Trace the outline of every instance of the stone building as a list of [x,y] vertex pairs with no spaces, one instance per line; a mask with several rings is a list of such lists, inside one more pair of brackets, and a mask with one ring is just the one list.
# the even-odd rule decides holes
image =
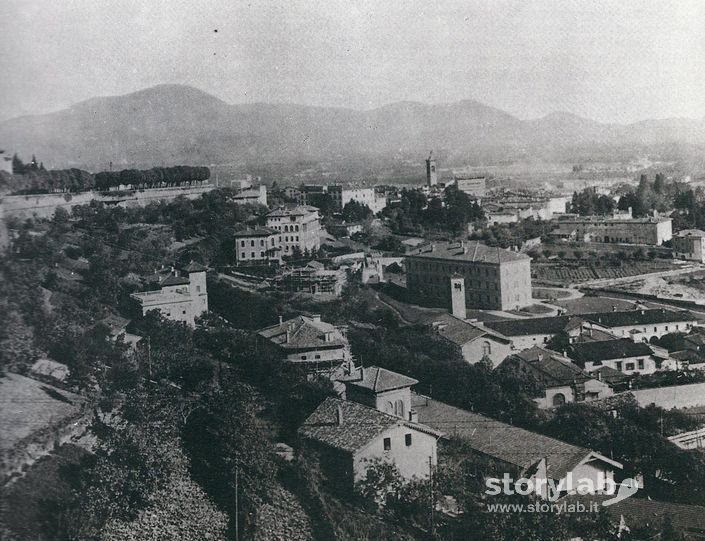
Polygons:
[[450,307],[450,280],[456,274],[464,278],[465,297],[468,307],[501,310],[510,310],[530,305],[532,301],[531,292],[530,257],[524,254],[486,246],[479,242],[453,242],[437,243],[414,251],[406,256],[407,288],[411,293],[430,300],[443,301]]
[[282,250],[281,245],[282,235],[277,231],[263,227],[251,229],[249,228],[245,230],[234,233],[235,249],[235,259],[237,265],[266,265],[274,263],[278,264],[281,263]]
[[326,372],[332,377],[342,374],[344,370],[349,369],[352,359],[346,333],[346,328],[333,325],[321,320],[320,315],[305,316],[301,315],[285,321],[280,317],[279,323],[257,331],[258,340],[275,348],[290,362],[303,367],[309,372],[321,373]]
[[426,160],[426,178],[428,187],[437,186],[438,182],[437,162],[433,155],[432,150]]
[[463,175],[454,175],[454,181],[459,191],[461,191],[472,197],[483,197],[486,193],[486,177],[479,177]]
[[320,246],[321,224],[317,208],[308,206],[297,206],[293,208],[282,207],[271,212],[267,215],[267,228],[278,232],[281,236],[280,245],[282,249],[281,254],[285,256],[292,255],[297,247],[302,252],[318,250]]
[[355,201],[370,208],[373,214],[381,212],[386,206],[386,196],[377,192],[374,188],[370,187],[347,186],[337,185],[328,185],[327,192],[330,196],[334,204],[336,209],[341,210],[351,201]]
[[695,261],[705,264],[705,231],[694,229],[686,229],[678,232],[672,239],[672,245],[674,256],[677,258]]
[[558,238],[583,242],[641,244],[657,246],[661,245],[672,238],[672,222],[670,218],[658,217],[636,218],[612,218],[601,216],[587,216],[583,217],[567,216],[556,220],[551,235]]
[[195,327],[195,318],[208,311],[208,303],[206,279],[207,268],[197,263],[192,262],[183,268],[181,273],[175,270],[168,276],[159,282],[159,289],[131,294],[131,298],[138,302],[144,315],[153,310],[158,310],[165,318],[186,323],[191,327]]

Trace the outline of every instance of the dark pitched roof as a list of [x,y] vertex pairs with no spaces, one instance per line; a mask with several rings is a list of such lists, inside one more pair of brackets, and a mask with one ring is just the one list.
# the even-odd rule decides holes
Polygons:
[[373,391],[377,393],[401,388],[410,387],[418,383],[418,380],[406,376],[380,367],[373,366],[362,368],[362,379],[352,379],[345,381],[346,385],[350,385]]
[[[331,447],[351,453],[355,452],[364,447],[387,430],[396,426],[403,426],[439,437],[443,434],[425,425],[406,421],[398,417],[381,412],[373,408],[355,402],[329,396],[306,420],[297,432],[302,436],[325,444]],[[338,425],[338,407],[342,415],[342,424]]]
[[682,230],[674,234],[674,236],[681,237],[685,237],[689,236],[696,237],[705,237],[705,231],[703,231],[699,229],[685,229],[687,230]]
[[207,267],[193,261],[192,260],[189,264],[182,268],[183,271],[187,273],[204,272],[205,272],[209,269]]
[[235,238],[246,237],[267,237],[276,233],[272,230],[264,227],[260,227],[252,229],[248,229],[235,232],[233,235]]
[[523,260],[530,260],[530,257],[522,253],[514,252],[496,247],[490,247],[480,243],[479,242],[465,242],[462,246],[457,242],[436,243],[410,252],[406,257],[411,257],[435,259],[439,259],[474,262],[482,262],[494,264]]
[[[285,349],[302,349],[322,347],[345,346],[347,342],[338,328],[328,323],[306,316],[301,315],[278,324],[259,330],[258,334]],[[326,342],[326,332],[331,338]],[[287,342],[287,330],[289,339]]]
[[[698,539],[705,538],[705,507],[693,505],[653,500],[637,496],[627,498],[605,508],[616,523],[623,517],[627,528],[643,527],[657,529],[661,528],[665,518],[670,517],[674,526]],[[558,503],[567,502],[595,502],[599,504],[614,496],[610,495],[587,495],[569,494]]]
[[491,457],[516,466],[524,470],[545,458],[547,462],[547,472],[551,479],[560,479],[592,454],[621,468],[620,465],[585,448],[574,445],[489,418],[485,416],[466,411],[420,395],[412,394],[412,405],[418,414],[419,421],[430,426],[461,438],[476,451]]
[[178,276],[170,275],[160,282],[160,286],[188,285],[190,282],[189,278],[185,276]]
[[494,332],[479,325],[456,317],[450,314],[445,313],[441,314],[433,314],[433,317],[428,319],[430,323],[436,331],[440,335],[456,345],[461,346],[480,337],[490,335],[496,340],[504,342],[509,342],[503,337],[495,334]]
[[567,358],[553,351],[536,346],[517,353],[512,356],[521,360],[552,381],[546,382],[556,385],[567,385],[577,382],[582,382],[592,378],[591,376]]
[[618,370],[612,368],[608,366],[601,366],[595,370],[591,371],[591,374],[593,374],[601,380],[609,384],[616,384],[620,383],[630,377]]
[[698,318],[688,311],[673,311],[661,309],[635,310],[584,314],[580,317],[608,327],[616,327],[634,325],[642,325],[677,322],[697,321]]
[[556,334],[566,330],[566,327],[571,320],[571,316],[558,316],[552,317],[487,321],[483,324],[488,327],[505,336],[521,336],[539,334]]
[[644,325],[677,322],[697,321],[697,319],[693,314],[687,311],[671,311],[660,309],[653,309],[649,310],[636,310],[616,312],[606,312],[582,314],[578,316],[565,316],[489,321],[484,324],[506,336],[520,336],[536,334],[556,334],[574,327],[582,321],[588,321],[611,328],[615,327]]
[[128,326],[131,320],[112,314],[100,320],[98,323],[102,324],[107,327],[112,334],[122,331]]
[[593,362],[607,360],[641,356],[649,356],[653,354],[652,350],[646,343],[640,342],[634,342],[629,339],[620,339],[574,344],[569,348],[568,354],[570,358],[582,363],[589,361]]

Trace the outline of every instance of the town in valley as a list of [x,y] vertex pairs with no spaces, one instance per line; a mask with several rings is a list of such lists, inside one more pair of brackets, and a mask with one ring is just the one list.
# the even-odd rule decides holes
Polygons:
[[[209,91],[188,79],[145,85],[30,115],[0,113],[0,538],[19,541],[160,539],[213,540],[686,540],[705,538],[705,122],[684,117],[634,121],[617,116],[595,120],[553,111],[533,119],[464,98],[439,101],[408,86],[410,101],[391,98],[381,106],[298,105],[306,95],[265,93],[239,101],[213,90],[207,70],[229,79],[222,56],[235,53],[221,41],[265,31],[274,12],[259,5],[256,25],[239,34],[217,17],[196,41],[175,19],[167,26],[190,46],[203,47],[203,67],[187,61]],[[303,76],[331,77],[276,43],[278,75],[294,88]],[[156,41],[147,46],[129,33],[117,50],[149,59],[168,38],[144,27]],[[393,22],[370,21],[357,12],[355,39],[380,45],[370,29]],[[312,59],[335,71],[342,57],[315,54]],[[289,29],[291,50],[308,50],[308,40]],[[290,9],[287,25],[306,25],[303,7]],[[316,92],[329,98],[350,75]],[[262,70],[272,51],[249,57]],[[101,7],[86,11],[95,31]],[[356,60],[364,71],[367,55],[346,49]],[[599,20],[589,9],[574,16]],[[423,11],[428,25],[441,22]]]

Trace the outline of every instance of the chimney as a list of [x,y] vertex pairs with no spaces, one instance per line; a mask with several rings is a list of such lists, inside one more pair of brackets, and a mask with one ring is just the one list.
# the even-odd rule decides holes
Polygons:
[[430,251],[433,252],[435,251],[435,243],[432,243],[430,247]]
[[311,318],[314,323],[319,323],[321,322],[321,318],[320,314],[315,314],[311,315]]
[[283,316],[281,315],[279,315],[279,325],[281,326],[283,323]]
[[602,381],[602,374],[601,370],[597,370],[596,373],[596,378],[598,381]]
[[344,423],[343,411],[341,405],[337,405],[336,412],[336,422],[337,426],[342,427]]
[[290,341],[291,336],[290,335],[290,330],[287,326],[286,335],[286,343],[288,344]]

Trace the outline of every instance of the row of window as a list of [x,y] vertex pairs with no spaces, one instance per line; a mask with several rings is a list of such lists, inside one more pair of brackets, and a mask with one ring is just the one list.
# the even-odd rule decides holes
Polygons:
[[[384,438],[383,442],[383,446],[385,451],[390,451],[392,445],[391,438]],[[406,435],[405,433],[405,446],[409,448],[412,444],[412,435],[411,433],[407,433]]]
[[[623,361],[617,361],[615,364],[617,370],[622,371],[624,365],[624,370],[631,371],[635,370],[635,362],[628,362],[624,363]],[[637,365],[639,370],[643,370],[645,367],[645,359],[637,359]]]
[[470,275],[491,277],[497,277],[497,268],[483,267],[476,265],[469,266],[467,265],[452,265],[445,263],[430,263],[414,261],[409,261],[410,266],[409,270],[436,272],[441,272],[456,273]]

